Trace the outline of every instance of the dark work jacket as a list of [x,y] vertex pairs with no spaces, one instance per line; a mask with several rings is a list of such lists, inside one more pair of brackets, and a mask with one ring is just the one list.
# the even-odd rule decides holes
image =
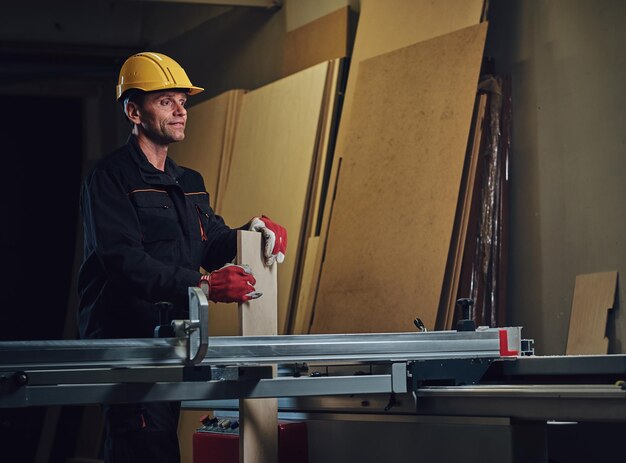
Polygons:
[[167,300],[175,305],[170,318],[186,317],[188,308],[188,287],[198,285],[200,278],[200,267],[211,271],[234,259],[236,252],[236,231],[225,225],[223,220],[212,211],[201,175],[196,171],[178,166],[168,158],[163,173],[151,165],[139,147],[132,135],[128,143],[99,161],[84,179],[81,192],[81,207],[84,229],[84,260],[78,276],[79,306],[78,321],[80,338],[108,338],[151,337],[159,319],[154,303]]

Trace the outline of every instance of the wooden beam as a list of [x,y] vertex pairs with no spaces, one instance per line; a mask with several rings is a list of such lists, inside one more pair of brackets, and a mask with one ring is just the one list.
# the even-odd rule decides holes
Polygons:
[[[255,289],[262,292],[263,296],[258,299],[239,305],[240,317],[240,334],[245,336],[264,335],[277,335],[277,263],[268,268],[264,262],[261,249],[261,234],[256,232],[238,231],[238,243],[237,264],[249,264],[256,279]],[[240,426],[239,457],[240,463],[276,463],[277,459],[278,444],[277,399],[246,399],[240,400],[239,408]]]

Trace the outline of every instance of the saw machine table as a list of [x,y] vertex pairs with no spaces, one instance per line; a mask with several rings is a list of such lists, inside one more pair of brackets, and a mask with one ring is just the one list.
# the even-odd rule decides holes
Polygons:
[[[208,302],[199,288],[189,288],[190,320],[173,320],[170,330],[160,329],[154,332],[172,332],[175,338],[0,342],[0,408],[165,401],[211,401],[232,399],[277,397],[289,409],[327,410],[363,413],[362,404],[387,403],[379,408],[385,413],[517,417],[524,419],[590,419],[626,421],[626,392],[621,381],[626,379],[626,355],[534,357],[530,343],[521,339],[521,328],[481,328],[463,331],[239,337],[208,337]],[[278,366],[279,376],[272,377],[273,364]]]

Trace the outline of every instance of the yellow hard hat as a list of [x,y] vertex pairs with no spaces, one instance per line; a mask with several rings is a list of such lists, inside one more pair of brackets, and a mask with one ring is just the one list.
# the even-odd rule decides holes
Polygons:
[[197,94],[205,89],[193,86],[185,72],[179,64],[168,56],[159,53],[151,52],[142,52],[129,57],[124,63],[119,74],[118,84],[116,87],[116,97],[118,101],[127,90],[139,90],[147,92],[159,90],[176,89],[187,89],[189,95]]

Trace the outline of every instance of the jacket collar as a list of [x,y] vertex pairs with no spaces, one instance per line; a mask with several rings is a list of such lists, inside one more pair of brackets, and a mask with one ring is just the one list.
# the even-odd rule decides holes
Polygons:
[[165,164],[165,172],[160,171],[151,164],[141,149],[135,137],[131,134],[128,139],[127,144],[133,160],[137,165],[143,179],[146,183],[164,185],[174,185],[178,179],[183,175],[184,170],[174,162],[171,158],[167,157]]

